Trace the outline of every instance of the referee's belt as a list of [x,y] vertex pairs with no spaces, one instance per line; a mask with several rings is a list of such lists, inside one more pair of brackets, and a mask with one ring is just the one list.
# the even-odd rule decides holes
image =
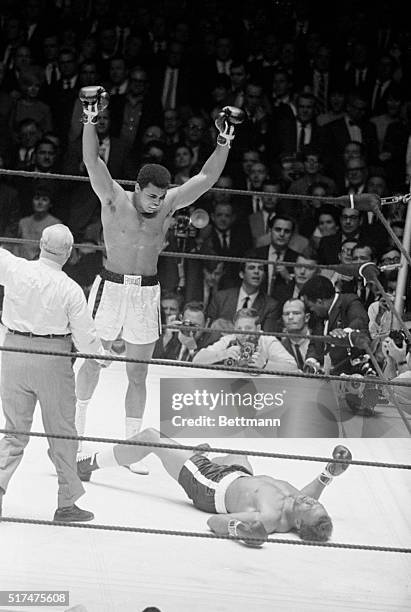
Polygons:
[[158,275],[149,276],[133,275],[129,275],[117,273],[108,270],[104,268],[100,271],[100,275],[103,280],[107,280],[116,283],[126,285],[149,286],[154,286],[158,284],[159,280]]
[[8,332],[15,335],[19,335],[32,338],[45,338],[49,339],[66,338],[70,337],[72,335],[70,333],[64,334],[37,334],[30,332],[26,332],[15,330],[8,328]]

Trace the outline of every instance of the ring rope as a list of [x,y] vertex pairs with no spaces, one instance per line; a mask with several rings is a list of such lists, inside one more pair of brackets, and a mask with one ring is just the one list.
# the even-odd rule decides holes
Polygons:
[[[4,346],[0,346],[0,351],[6,351],[18,353],[38,354],[39,355],[91,359],[102,361],[114,361],[155,365],[160,365],[180,367],[186,367],[196,369],[205,369],[219,371],[223,371],[240,372],[255,375],[262,374],[281,377],[302,378],[313,378],[326,381],[328,382],[332,380],[341,381],[341,377],[329,374],[324,375],[298,372],[267,370],[237,366],[220,366],[211,364],[206,366],[202,364],[161,359],[137,359],[111,355],[109,356],[87,353],[60,351],[46,351],[37,349],[33,349]],[[411,381],[385,381],[375,378],[374,381],[378,382],[378,384],[399,387],[411,387]],[[358,377],[350,376],[344,376],[343,381],[352,381],[358,383]]]
[[[72,180],[89,181],[89,177],[81,177],[74,175],[68,175],[60,174],[24,171],[20,170],[14,170],[0,169],[0,174],[19,176],[30,178],[41,178],[61,180]],[[411,267],[411,257],[404,247],[379,208],[377,207],[373,211],[384,226],[389,235],[408,263]],[[276,194],[276,196],[285,199],[297,199],[314,200],[339,206],[342,205],[340,198],[336,197],[301,196],[300,194]],[[244,190],[232,190],[225,188],[217,188],[217,191],[233,193],[235,192],[239,195],[258,195],[264,198],[264,192],[255,192]],[[396,201],[402,201],[405,203],[411,202],[411,194],[407,194],[403,196],[392,196],[387,199],[390,204]],[[135,181],[121,179],[117,181],[120,184],[135,185]],[[382,201],[380,197],[380,204]]]
[[241,330],[229,329],[222,328],[214,329],[210,327],[206,327],[196,326],[186,325],[182,322],[181,324],[176,324],[173,322],[169,324],[163,324],[162,327],[175,331],[186,330],[206,332],[213,333],[219,332],[218,333],[231,335],[234,334],[252,336],[270,336],[280,338],[303,338],[311,340],[315,340],[326,343],[338,342],[338,338],[328,335],[305,334],[286,332],[267,332],[262,330],[253,332]]
[[[13,176],[20,176],[26,178],[42,178],[54,180],[65,180],[83,182],[90,182],[89,176],[74,175],[58,173],[34,171],[15,170],[0,168],[0,175]],[[317,201],[341,206],[341,202],[338,197],[326,196],[319,196],[284,193],[274,193],[276,197],[283,199],[295,200],[300,199],[310,201]],[[229,193],[234,195],[270,197],[274,194],[262,191],[238,189],[232,188],[212,187],[207,191],[219,193]],[[391,196],[381,199],[381,205],[390,205],[393,203],[400,203],[406,205],[411,198],[411,194],[403,194],[405,195]],[[136,181],[125,179],[114,179],[118,184],[135,187]],[[175,184],[171,184],[169,188],[178,187],[179,185]]]
[[[103,531],[113,531],[131,533],[139,533],[155,535],[162,535],[201,538],[216,540],[223,540],[246,541],[252,543],[257,542],[261,545],[261,539],[251,538],[242,538],[238,536],[221,535],[192,531],[186,531],[137,527],[119,526],[103,524],[88,524],[48,521],[47,520],[6,517],[1,517],[0,522],[4,522],[59,527],[68,527],[84,529],[91,529]],[[366,545],[300,540],[282,539],[268,538],[266,542],[272,544],[287,544],[292,545],[346,549],[366,550],[378,552],[411,553],[411,548]]]
[[[336,459],[332,457],[322,457],[305,455],[274,453],[266,451],[244,450],[219,447],[212,447],[207,445],[207,449],[200,449],[200,452],[208,452],[260,457],[275,459],[286,459],[291,460],[334,463],[369,467],[411,470],[411,465],[407,464],[368,461],[362,460]],[[177,450],[187,450],[199,452],[199,445],[172,444],[165,442],[147,442],[128,439],[123,439],[89,436],[71,436],[60,434],[27,431],[0,429],[0,433],[45,438],[67,439],[67,440],[117,444],[133,446],[157,448],[163,448]]]
[[[159,257],[166,257],[184,259],[219,261],[230,263],[257,263],[265,265],[281,265],[287,267],[295,267],[298,263],[285,261],[277,262],[273,260],[267,260],[255,258],[236,257],[211,254],[187,252],[163,251],[159,253]],[[39,245],[40,241],[38,240],[0,236],[0,243]],[[315,264],[313,267],[326,270],[347,272],[347,264]],[[74,243],[72,248],[84,248],[96,251],[106,251],[105,245],[99,245],[92,243]],[[378,267],[381,271],[400,268],[401,264],[393,264],[395,265],[383,266]]]

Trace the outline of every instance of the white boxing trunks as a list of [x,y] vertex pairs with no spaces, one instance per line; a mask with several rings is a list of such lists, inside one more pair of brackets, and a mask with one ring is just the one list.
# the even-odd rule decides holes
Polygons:
[[88,301],[88,306],[96,325],[97,333],[102,340],[113,341],[120,335],[126,341],[133,344],[146,344],[154,342],[158,339],[161,332],[160,297],[160,287],[157,276],[148,276],[126,275],[111,272],[103,268],[95,280],[91,289]]

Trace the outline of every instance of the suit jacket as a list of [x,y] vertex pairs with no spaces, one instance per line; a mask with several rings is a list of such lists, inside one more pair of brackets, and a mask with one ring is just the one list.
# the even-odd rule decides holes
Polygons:
[[[237,304],[240,287],[219,291],[214,295],[208,308],[207,313],[207,317],[213,321],[221,317],[232,322],[237,309]],[[263,330],[268,332],[277,330],[277,323],[279,316],[279,303],[271,297],[267,296],[265,292],[260,290],[253,304],[252,308],[258,312],[261,319],[261,325]]]
[[[176,100],[175,104],[176,108],[190,104],[192,96],[191,95],[191,80],[189,71],[184,67],[178,67],[178,76],[176,90]],[[157,99],[161,101],[162,97],[166,72],[167,66],[163,66],[153,70],[152,75],[151,74],[152,90],[153,96]]]
[[10,186],[2,182],[0,177],[0,236],[17,237],[18,223],[21,217],[20,203],[17,190]]
[[[319,263],[328,265],[340,263],[338,257],[343,239],[341,231],[331,236],[325,236],[320,239],[318,250],[318,255]],[[361,226],[358,235],[358,239],[367,243],[373,246],[378,254],[384,249],[387,241],[386,236],[383,232],[381,226],[364,224],[366,225]]]
[[[347,327],[364,331],[368,333],[368,327],[369,319],[368,314],[357,295],[356,294],[340,294],[329,314],[327,334],[333,330],[339,328],[343,329]],[[332,365],[337,367],[334,373],[347,372],[347,364],[338,365],[348,358],[348,350],[342,346],[329,347],[321,342],[314,340],[310,342],[306,358],[313,357],[323,364],[325,352],[329,352]],[[325,322],[314,316],[310,325],[313,335],[323,335]]]
[[[277,296],[283,294],[287,285],[288,285],[280,275],[276,275],[276,277],[271,279],[271,287],[267,287],[267,281],[265,281],[264,290],[269,292],[270,296],[279,301]],[[247,257],[268,260],[269,246],[264,246],[247,253]],[[287,248],[284,254],[283,261],[294,262],[298,259],[299,253],[290,248]]]
[[[251,242],[248,236],[239,230],[238,226],[234,224],[231,229],[230,245],[228,249],[224,250],[221,245],[219,237],[214,227],[210,231],[209,235],[202,245],[201,252],[205,254],[213,254],[231,257],[243,257],[245,250],[251,246]],[[240,265],[237,263],[230,263],[226,262],[224,266],[224,273],[220,281],[219,289],[225,289],[239,285],[239,273]]]
[[[292,155],[297,153],[298,149],[297,134],[297,119],[290,112],[290,114],[274,124],[272,135],[273,139],[272,150],[273,154],[278,157],[284,154],[288,154]],[[311,124],[311,138],[309,144],[316,149],[323,150],[323,128],[319,127],[314,120]]]
[[65,90],[63,87],[63,78],[55,84],[47,87],[45,98],[51,109],[53,125],[56,133],[61,139],[63,151],[67,144],[68,138],[74,107],[78,97],[79,88],[77,84],[79,79],[73,88]]
[[[153,359],[169,359],[178,360],[182,346],[182,344],[178,338],[178,332],[175,332],[166,346],[164,348],[163,339],[163,335],[160,336],[156,343],[153,355]],[[197,344],[197,348],[196,352],[208,345],[207,344],[209,334],[207,332],[203,332],[201,336],[196,340]],[[186,357],[183,354],[183,361],[192,361],[194,355],[192,356],[187,353]]]
[[[342,157],[344,149],[347,143],[351,141],[351,137],[344,116],[331,122],[324,126],[324,145],[327,152],[327,159],[332,159],[338,157]],[[366,150],[367,159],[372,163],[376,163],[378,156],[378,140],[375,125],[369,121],[365,121],[361,126],[362,140]]]

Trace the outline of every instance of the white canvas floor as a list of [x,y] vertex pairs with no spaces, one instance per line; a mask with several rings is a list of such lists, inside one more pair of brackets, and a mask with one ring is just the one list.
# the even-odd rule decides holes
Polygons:
[[[155,535],[130,534],[71,528],[1,523],[0,528],[0,590],[70,590],[70,606],[82,604],[88,612],[141,612],[147,605],[156,606],[163,612],[207,611],[226,612],[249,611],[311,612],[350,611],[399,612],[411,609],[411,555],[269,544],[258,550],[249,549],[234,542]],[[411,548],[411,471],[351,466],[347,472],[327,489],[322,499],[334,521],[334,542],[406,547]],[[146,477],[137,476],[122,467],[95,473],[79,505],[96,513],[95,523],[183,530],[207,531],[206,515],[193,508],[178,485],[169,478],[156,457],[146,459],[152,473]],[[4,503],[3,513],[7,516],[51,519],[54,513],[57,481],[46,452],[47,440],[32,438],[22,462],[10,484]],[[96,436],[123,437],[125,378],[124,365],[114,364],[104,371],[90,407],[87,434]],[[337,440],[318,439],[208,440],[222,446],[286,453],[329,456]],[[352,451],[354,458],[376,461],[411,463],[411,440],[405,437],[395,438],[361,439],[348,438],[344,442]],[[252,458],[255,473],[264,473],[285,479],[301,488],[319,473],[322,463]],[[143,424],[158,427],[159,376],[193,375],[193,371],[151,365],[149,373],[147,410]],[[32,430],[43,431],[38,409]]]

